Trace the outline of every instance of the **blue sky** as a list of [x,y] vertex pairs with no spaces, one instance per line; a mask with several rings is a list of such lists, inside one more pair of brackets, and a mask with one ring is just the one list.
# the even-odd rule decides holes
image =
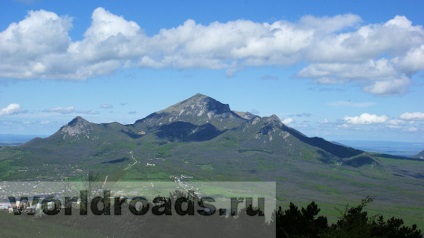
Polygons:
[[96,123],[116,121],[128,124],[200,92],[228,104],[234,110],[252,112],[261,116],[277,115],[285,123],[310,136],[319,136],[330,140],[347,139],[409,141],[424,141],[424,30],[423,1],[417,1],[340,1],[78,1],[17,0],[0,2],[0,134],[26,134],[49,135],[78,115]]

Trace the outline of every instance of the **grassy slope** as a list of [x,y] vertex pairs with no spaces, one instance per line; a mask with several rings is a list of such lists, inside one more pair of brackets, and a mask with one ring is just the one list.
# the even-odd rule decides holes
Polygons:
[[79,230],[71,228],[61,224],[52,222],[51,220],[47,221],[39,219],[34,219],[33,216],[29,216],[25,214],[21,215],[15,215],[9,214],[4,211],[0,211],[0,222],[1,226],[0,231],[0,237],[18,238],[26,238],[24,237],[32,238],[37,237],[41,238],[56,237],[70,238],[81,237],[105,237],[104,235],[102,236],[88,230]]
[[[277,181],[277,194],[282,206],[287,206],[289,201],[304,205],[314,200],[323,208],[324,215],[334,219],[340,215],[335,207],[342,210],[347,203],[356,204],[367,195],[376,198],[370,207],[371,210],[378,211],[387,217],[394,216],[402,218],[409,224],[417,223],[424,228],[424,205],[422,198],[424,194],[424,180],[413,176],[424,172],[424,161],[403,160],[383,157],[374,157],[380,165],[367,164],[358,168],[338,165],[331,156],[314,147],[306,146],[293,136],[286,137],[263,134],[255,137],[262,124],[256,124],[242,130],[229,130],[212,140],[201,142],[177,142],[158,144],[156,138],[147,134],[140,138],[130,139],[121,133],[117,138],[114,134],[104,134],[104,130],[99,130],[98,135],[104,140],[96,141],[82,141],[83,146],[77,142],[71,146],[58,143],[56,139],[47,144],[36,141],[35,151],[29,152],[23,148],[3,148],[0,159],[0,178],[12,180],[38,177],[42,179],[47,176],[84,178],[88,169],[99,170],[104,178],[107,174],[110,180],[144,180],[148,179],[170,181],[169,176],[182,174],[194,176],[196,180],[248,181]],[[128,170],[123,170],[133,163],[130,155],[130,150],[138,162]],[[121,126],[111,124],[107,130],[119,132]],[[117,163],[106,163],[123,158],[127,158]],[[154,167],[146,166],[146,163],[155,163]],[[328,156],[326,163],[319,160]]]
[[[372,214],[380,213],[387,218],[392,216],[403,218],[407,224],[417,223],[420,227],[424,227],[424,205],[422,198],[424,194],[424,180],[405,175],[399,176],[399,168],[412,174],[421,173],[424,167],[424,161],[403,160],[380,157],[374,157],[380,165],[367,164],[358,168],[323,163],[317,160],[305,159],[293,155],[284,157],[266,151],[254,150],[235,153],[234,148],[240,145],[236,138],[227,134],[208,143],[174,144],[168,144],[161,147],[151,157],[143,158],[143,162],[156,163],[156,167],[148,167],[142,162],[123,175],[123,179],[144,179],[169,180],[169,174],[182,174],[194,176],[196,180],[267,181],[277,181],[277,194],[282,206],[287,206],[289,202],[293,202],[305,205],[313,200],[317,201],[323,209],[324,214],[334,221],[340,214],[339,210],[343,210],[346,204],[354,205],[368,195],[376,198],[369,208]],[[236,164],[242,164],[243,168],[233,169]],[[186,147],[191,147],[188,151]],[[219,154],[214,152],[219,150]],[[313,150],[308,152],[313,154]]]

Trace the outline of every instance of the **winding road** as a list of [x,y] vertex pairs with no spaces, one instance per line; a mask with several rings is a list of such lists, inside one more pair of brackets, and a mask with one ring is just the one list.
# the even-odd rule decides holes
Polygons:
[[129,165],[128,166],[128,167],[123,170],[128,170],[129,169],[137,163],[140,162],[136,160],[133,155],[133,151],[130,151],[129,153],[134,161],[134,163]]

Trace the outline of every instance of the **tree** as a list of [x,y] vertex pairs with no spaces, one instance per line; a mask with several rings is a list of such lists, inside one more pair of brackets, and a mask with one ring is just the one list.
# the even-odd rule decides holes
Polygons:
[[345,211],[336,224],[332,225],[326,235],[328,237],[346,237],[353,238],[374,237],[397,238],[421,238],[422,234],[415,224],[411,227],[404,226],[402,219],[395,218],[393,217],[386,221],[384,219],[382,215],[378,216],[368,217],[367,212],[362,210],[370,203],[374,200],[370,197],[365,197],[358,206],[350,208],[346,207]]
[[313,202],[306,207],[300,210],[297,206],[290,202],[289,209],[282,211],[281,206],[274,214],[274,222],[276,222],[276,230],[277,237],[317,237],[327,229],[328,225],[327,218],[322,216],[316,216],[319,214],[320,210],[315,202]]

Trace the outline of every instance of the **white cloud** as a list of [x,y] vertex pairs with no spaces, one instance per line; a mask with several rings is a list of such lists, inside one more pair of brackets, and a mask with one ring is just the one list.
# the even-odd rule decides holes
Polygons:
[[351,82],[357,82],[364,85],[364,91],[373,94],[384,95],[401,94],[405,93],[410,83],[410,79],[406,77],[404,73],[397,70],[393,63],[385,59],[379,59],[378,61],[370,60],[366,62],[354,63],[333,63],[313,64],[304,68],[299,72],[298,76],[305,78],[316,78],[316,82],[322,84],[337,84]]
[[92,24],[90,28],[86,31],[84,35],[87,41],[96,42],[100,42],[108,40],[112,37],[116,37],[120,35],[126,38],[130,38],[135,36],[140,32],[140,27],[134,22],[125,20],[123,17],[115,15],[109,12],[102,8],[98,8],[93,11],[92,17]]
[[336,32],[340,30],[358,25],[362,21],[360,17],[356,15],[350,14],[343,15],[337,15],[333,17],[317,17],[308,15],[301,18],[300,20],[300,24],[308,28],[312,28],[315,31],[329,33]]
[[4,31],[0,33],[0,52],[8,64],[0,64],[0,77],[7,78],[27,79],[36,78],[61,79],[82,79],[109,74],[122,67],[138,52],[141,34],[140,29],[136,23],[127,21],[121,17],[112,14],[101,8],[97,8],[92,14],[92,26],[85,32],[83,40],[73,42],[67,34],[72,26],[70,17],[61,17],[54,13],[42,10],[38,11],[30,11],[25,19],[17,23],[13,23]]
[[45,112],[57,113],[64,114],[70,114],[75,112],[75,108],[72,106],[68,107],[57,107],[45,110]]
[[374,82],[370,85],[365,87],[363,91],[368,92],[373,94],[384,95],[389,95],[402,94],[406,92],[408,87],[410,84],[410,79],[405,77],[400,77],[402,78],[393,79],[389,79],[377,81]]
[[409,132],[415,132],[419,131],[419,129],[415,127],[410,127],[406,130]]
[[402,54],[406,51],[413,48],[418,47],[423,44],[424,33],[421,26],[413,26],[411,22],[405,17],[401,16],[397,16],[387,22],[382,24],[376,24],[364,25],[355,31],[349,31],[337,34],[328,34],[315,38],[315,44],[311,46],[316,48],[307,52],[310,59],[316,61],[332,63],[345,62],[359,62],[375,58],[383,53],[392,54]]
[[57,107],[49,109],[44,110],[44,112],[52,113],[67,114],[81,114],[94,115],[99,113],[93,110],[76,110],[75,107],[71,106],[67,107]]
[[397,119],[393,119],[386,122],[390,125],[396,125],[394,126],[399,125],[405,124],[405,121]]
[[392,61],[396,63],[398,68],[407,74],[411,75],[418,71],[424,69],[424,44],[416,48],[413,48],[408,51],[405,56],[401,57],[394,58]]
[[287,125],[295,121],[293,120],[295,119],[288,117],[284,119],[283,118],[282,123]]
[[[0,64],[0,76],[7,78],[34,78],[44,74],[49,74],[54,73],[48,64],[52,57],[57,57],[61,54],[66,53],[68,47],[71,41],[67,33],[72,26],[70,17],[60,17],[51,12],[41,10],[39,11],[29,11],[27,18],[17,23],[13,23],[4,31],[0,33],[0,53],[2,56],[2,64]],[[65,64],[62,60],[61,64]]]
[[236,71],[251,66],[286,66],[302,62],[307,65],[297,75],[301,77],[314,79],[320,84],[358,82],[366,93],[386,95],[406,93],[412,75],[424,69],[424,31],[422,26],[416,26],[404,16],[396,16],[385,23],[361,25],[360,16],[350,14],[327,17],[304,16],[297,22],[280,21],[259,23],[247,20],[236,20],[223,23],[213,22],[207,25],[200,24],[190,19],[175,28],[162,29],[155,35],[147,36],[137,23],[111,13],[102,8],[98,8],[93,11],[91,24],[80,41],[72,41],[68,33],[72,26],[72,18],[45,11],[30,11],[25,19],[19,22],[10,24],[8,28],[0,33],[0,52],[2,59],[0,78],[30,79],[37,78],[78,80],[110,74],[125,67],[185,68],[225,69],[230,76]]
[[375,114],[363,113],[361,115],[357,116],[345,116],[344,119],[347,123],[352,124],[377,124],[386,122],[388,119],[389,118],[385,115],[381,115],[381,116]]
[[392,119],[388,121],[387,122],[387,127],[394,129],[397,129],[402,128],[402,127],[405,123],[405,121],[397,119]]
[[[401,94],[406,92],[410,82],[410,77],[417,72],[424,69],[423,61],[424,55],[424,31],[422,26],[413,26],[411,22],[405,17],[401,16],[397,16],[383,24],[364,25],[357,30],[345,33],[324,35],[311,45],[314,49],[306,52],[308,60],[313,63],[301,70],[298,74],[300,77],[316,79],[316,82],[323,84],[333,84],[340,83],[357,82],[363,86],[363,90],[368,93],[382,95]],[[385,58],[380,56],[385,54]]]
[[404,120],[413,121],[424,120],[424,112],[408,112],[401,114],[399,117],[399,118]]
[[21,113],[26,112],[21,108],[20,104],[12,103],[5,107],[0,109],[0,116],[8,115],[12,115]]

